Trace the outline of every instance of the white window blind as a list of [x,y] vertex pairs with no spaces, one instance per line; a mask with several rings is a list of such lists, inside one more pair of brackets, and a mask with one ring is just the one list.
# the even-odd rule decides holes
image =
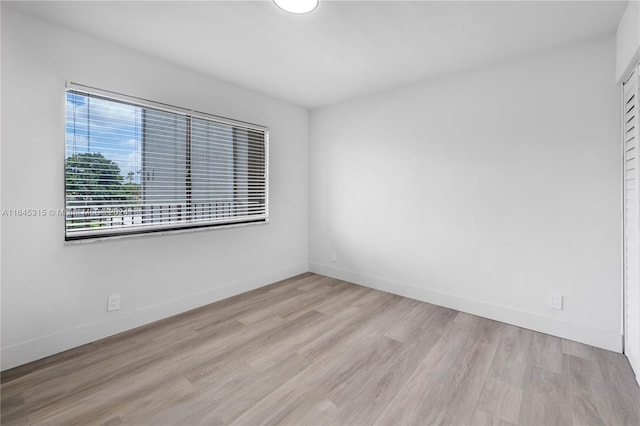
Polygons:
[[72,240],[268,221],[267,154],[268,130],[264,127],[68,83],[67,94],[65,176],[66,240]]

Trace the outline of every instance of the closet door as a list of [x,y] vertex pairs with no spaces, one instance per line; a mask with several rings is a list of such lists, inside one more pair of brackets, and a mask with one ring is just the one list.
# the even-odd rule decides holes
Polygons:
[[623,128],[624,154],[624,181],[623,185],[624,193],[623,200],[624,210],[624,319],[625,353],[629,359],[637,378],[640,377],[640,196],[640,173],[640,159],[639,132],[640,122],[638,112],[639,105],[638,100],[638,70],[637,68],[623,85],[623,110],[624,124]]

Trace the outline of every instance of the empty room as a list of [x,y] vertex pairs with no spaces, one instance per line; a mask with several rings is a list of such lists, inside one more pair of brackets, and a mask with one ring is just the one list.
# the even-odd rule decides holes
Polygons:
[[4,1],[0,2],[1,36],[0,421],[2,425],[640,425],[640,1],[374,1],[311,0],[199,1]]

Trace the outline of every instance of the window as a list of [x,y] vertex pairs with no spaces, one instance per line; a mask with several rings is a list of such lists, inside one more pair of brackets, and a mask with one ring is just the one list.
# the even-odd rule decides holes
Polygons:
[[263,127],[68,83],[67,92],[65,173],[66,241],[73,240],[205,227],[264,222],[268,221],[267,160],[268,130]]

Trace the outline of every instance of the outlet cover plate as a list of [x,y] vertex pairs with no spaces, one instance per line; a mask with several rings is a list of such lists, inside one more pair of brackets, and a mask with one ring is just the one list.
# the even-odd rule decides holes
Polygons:
[[120,310],[120,297],[119,293],[114,295],[110,295],[108,298],[108,302],[107,309],[108,312]]
[[553,309],[559,310],[563,310],[563,295],[559,294],[551,294],[549,300],[549,307]]

